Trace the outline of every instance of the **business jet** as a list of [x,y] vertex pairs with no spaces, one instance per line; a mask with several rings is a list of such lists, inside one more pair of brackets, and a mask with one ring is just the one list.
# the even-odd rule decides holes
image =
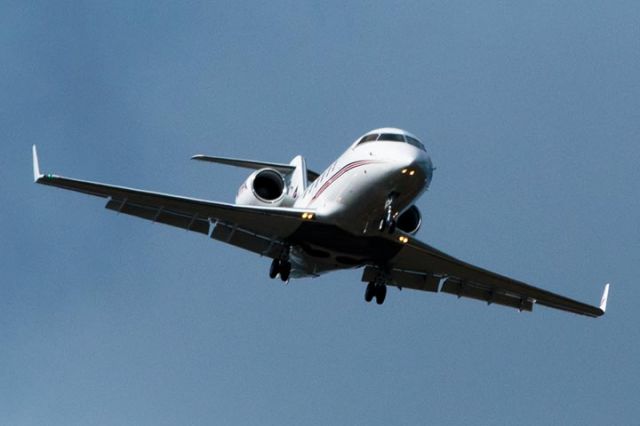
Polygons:
[[35,144],[33,148],[34,179],[37,183],[79,192],[108,199],[105,207],[109,210],[192,231],[272,259],[268,276],[287,282],[292,278],[313,277],[338,269],[363,268],[362,280],[366,285],[364,300],[381,304],[385,301],[388,287],[446,293],[531,312],[536,304],[597,318],[605,313],[609,289],[606,283],[599,306],[592,306],[458,260],[414,238],[421,225],[421,214],[414,202],[431,184],[434,168],[424,145],[411,133],[395,128],[381,128],[369,132],[358,138],[342,155],[320,174],[308,169],[303,156],[297,156],[288,164],[201,155],[192,156],[194,160],[240,167],[254,170],[241,185],[233,204],[159,193],[41,173]]

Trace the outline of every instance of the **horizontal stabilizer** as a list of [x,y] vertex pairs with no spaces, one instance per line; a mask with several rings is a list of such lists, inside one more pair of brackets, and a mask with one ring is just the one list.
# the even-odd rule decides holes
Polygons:
[[[295,170],[295,166],[288,164],[268,162],[223,157],[209,156],[198,154],[191,157],[194,160],[216,163],[257,170],[264,168],[271,168],[285,174],[290,174]],[[318,173],[308,170],[307,171],[308,180],[311,181],[315,180],[319,175]]]

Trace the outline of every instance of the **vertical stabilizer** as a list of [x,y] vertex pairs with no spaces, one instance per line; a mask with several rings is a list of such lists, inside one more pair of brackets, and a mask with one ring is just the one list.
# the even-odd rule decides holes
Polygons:
[[291,190],[290,195],[295,199],[302,195],[307,186],[307,171],[305,159],[299,155],[289,162],[291,166],[295,167],[295,169],[291,175],[290,180],[290,184]]

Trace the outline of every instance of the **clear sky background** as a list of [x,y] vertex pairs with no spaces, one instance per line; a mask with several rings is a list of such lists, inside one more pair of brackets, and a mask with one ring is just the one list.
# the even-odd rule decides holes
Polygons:
[[[0,128],[2,132],[0,222],[0,425],[415,424],[637,424],[640,413],[640,164],[640,5],[637,1],[409,2],[55,2],[4,1],[0,6]],[[106,211],[103,200],[32,184],[31,145],[37,143],[43,171],[141,188],[231,202],[247,171],[189,161],[197,153],[288,162],[296,153],[306,156],[309,166],[321,171],[360,134],[383,125],[405,128],[423,138],[437,167],[431,188],[417,203],[425,219],[418,237],[464,260],[596,305],[606,281],[613,283],[607,315],[597,320],[538,307],[530,314],[441,294],[391,290],[383,307],[364,303],[359,270],[283,284],[267,278],[269,260],[195,234]]]

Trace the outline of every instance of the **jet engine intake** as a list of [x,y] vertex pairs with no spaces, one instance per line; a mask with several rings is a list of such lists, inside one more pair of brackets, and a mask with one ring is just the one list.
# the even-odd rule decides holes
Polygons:
[[239,190],[236,199],[236,204],[263,206],[277,206],[281,205],[285,197],[287,190],[287,184],[284,177],[278,171],[269,168],[265,168],[252,173],[242,185]]
[[416,233],[420,228],[422,220],[420,211],[418,209],[415,205],[413,205],[398,216],[397,220],[397,228],[407,233],[412,235]]
[[252,190],[259,199],[270,202],[275,201],[283,195],[285,187],[285,182],[283,177],[277,171],[270,169],[265,169],[258,171],[253,180]]

